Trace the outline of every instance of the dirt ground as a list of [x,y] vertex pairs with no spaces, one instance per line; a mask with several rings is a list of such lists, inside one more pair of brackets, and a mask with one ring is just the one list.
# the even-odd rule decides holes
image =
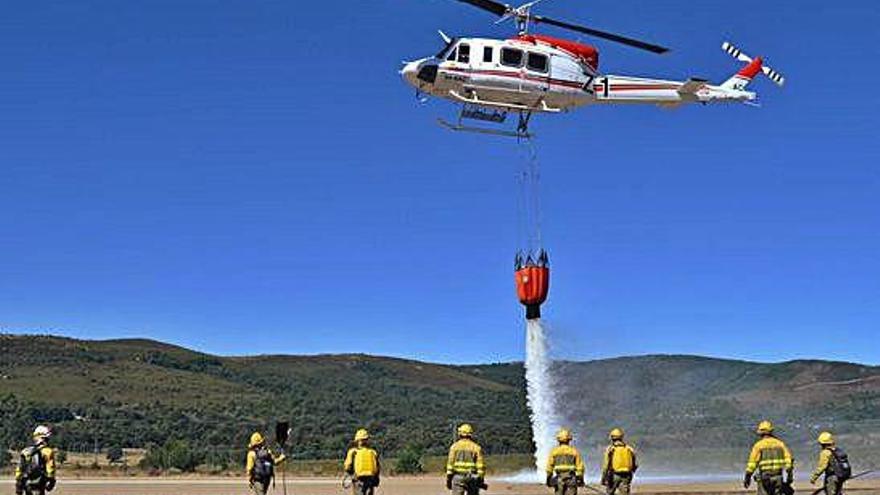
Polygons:
[[[240,481],[220,478],[138,479],[91,479],[61,480],[52,495],[249,495],[246,484]],[[755,491],[744,491],[738,488],[735,483],[717,483],[713,484],[657,485],[636,485],[634,493],[646,495],[703,494],[753,494]],[[448,493],[444,488],[442,478],[392,478],[384,480],[376,495],[444,495]],[[341,495],[345,493],[339,480],[326,478],[287,479],[287,494],[292,495]],[[485,495],[547,495],[552,493],[549,489],[538,485],[512,484],[489,479],[490,489]],[[847,493],[862,495],[880,494],[880,479],[855,480],[848,486]],[[0,485],[0,495],[14,494],[11,480],[4,480]],[[796,487],[798,493],[809,495],[813,491],[809,485],[802,483]],[[275,491],[269,493],[281,495],[285,492],[279,479]],[[581,489],[579,493],[584,494],[598,493],[587,489]]]

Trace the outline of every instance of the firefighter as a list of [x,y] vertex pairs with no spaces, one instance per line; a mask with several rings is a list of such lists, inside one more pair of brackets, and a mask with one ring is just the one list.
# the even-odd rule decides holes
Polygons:
[[485,471],[484,460],[481,447],[473,439],[473,427],[469,424],[461,424],[457,430],[458,439],[450,448],[446,468],[447,475],[446,480],[446,488],[452,491],[453,495],[478,495],[481,489],[487,489],[484,481]]
[[753,476],[757,482],[758,494],[763,495],[781,495],[790,491],[790,487],[793,480],[793,461],[791,453],[787,446],[774,435],[774,427],[770,421],[764,420],[758,424],[756,432],[760,437],[753,446],[748,459],[743,484],[744,488],[749,489]]
[[15,489],[16,495],[42,495],[53,490],[56,486],[54,451],[47,443],[54,432],[48,426],[40,425],[34,429],[32,436],[33,444],[20,452],[20,461],[15,471]]
[[613,428],[609,434],[610,443],[605,452],[602,462],[602,485],[606,487],[608,495],[630,495],[633,477],[638,467],[636,454],[633,448],[624,442],[624,431],[620,428]]
[[584,486],[584,477],[585,467],[583,459],[577,449],[571,446],[572,434],[568,429],[563,428],[557,432],[556,437],[558,444],[551,452],[548,459],[546,469],[546,486],[555,488],[555,495],[576,495],[578,486]]
[[379,486],[380,465],[377,451],[369,446],[370,435],[366,429],[358,429],[354,437],[354,446],[348,450],[344,463],[344,471],[352,477],[352,495],[373,495],[375,487]]
[[275,466],[282,464],[286,460],[286,456],[282,452],[277,456],[269,449],[263,436],[260,432],[254,432],[250,438],[248,449],[246,464],[246,473],[251,491],[256,495],[265,495],[268,491],[269,486],[273,483],[275,474]]
[[824,474],[824,490],[827,495],[841,495],[844,482],[852,475],[851,468],[848,457],[844,451],[836,446],[834,436],[828,431],[820,433],[818,437],[817,441],[821,449],[816,470],[812,474],[810,480],[812,484],[815,484],[820,476]]

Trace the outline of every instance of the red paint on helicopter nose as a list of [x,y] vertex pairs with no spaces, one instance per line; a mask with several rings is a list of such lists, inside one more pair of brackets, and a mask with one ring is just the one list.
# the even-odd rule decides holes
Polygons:
[[599,65],[599,52],[595,47],[588,45],[568,40],[540,34],[523,34],[514,38],[522,41],[532,43],[541,42],[551,46],[568,52],[581,59],[595,70],[597,70]]

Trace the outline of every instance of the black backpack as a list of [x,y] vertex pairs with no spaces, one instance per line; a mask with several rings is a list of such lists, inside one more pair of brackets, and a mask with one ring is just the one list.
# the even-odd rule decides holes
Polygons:
[[29,482],[39,482],[46,477],[46,469],[45,460],[41,452],[41,448],[36,446],[32,446],[25,449],[21,452],[20,460],[19,464],[23,479]]
[[831,448],[832,456],[831,461],[829,466],[831,471],[839,480],[843,481],[849,479],[852,475],[851,463],[849,462],[847,454],[840,448]]
[[255,451],[256,457],[252,475],[258,481],[262,483],[269,483],[274,477],[274,459],[271,453],[267,447],[261,447]]

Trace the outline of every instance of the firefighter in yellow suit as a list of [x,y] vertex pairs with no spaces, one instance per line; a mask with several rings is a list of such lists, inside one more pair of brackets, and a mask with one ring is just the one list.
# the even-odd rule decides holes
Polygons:
[[480,490],[487,488],[484,481],[485,473],[485,465],[481,447],[473,439],[473,427],[469,424],[461,424],[457,430],[458,439],[450,448],[446,468],[447,475],[446,480],[446,488],[452,491],[453,495],[479,495]]
[[275,466],[279,465],[287,459],[283,453],[277,456],[268,447],[262,434],[258,432],[254,432],[250,438],[246,462],[246,475],[248,479],[251,490],[255,495],[265,495],[268,491],[269,486],[273,482],[275,474]]
[[369,446],[370,435],[366,429],[360,429],[355,433],[354,440],[355,445],[348,450],[344,463],[344,471],[352,477],[352,495],[373,495],[375,489],[380,483],[380,465],[377,451]]
[[636,454],[633,448],[624,442],[624,431],[620,428],[613,428],[609,434],[610,444],[605,451],[602,462],[602,483],[609,495],[630,495],[633,477],[638,467]]
[[20,461],[15,471],[15,489],[16,495],[43,495],[47,492],[51,492],[55,488],[56,482],[55,474],[56,470],[54,455],[54,449],[48,446],[48,441],[53,432],[49,427],[42,425],[36,427],[32,435],[33,445],[21,451]]
[[563,428],[558,431],[556,437],[558,444],[549,455],[546,467],[546,483],[548,487],[555,487],[555,495],[577,495],[578,487],[584,485],[584,477],[585,467],[583,459],[577,449],[571,446],[572,434],[568,429]]
[[[818,481],[819,477],[824,475],[824,491],[826,495],[841,495],[845,478],[840,477],[848,475],[845,473],[841,475],[838,469],[835,469],[839,463],[838,458],[840,451],[836,446],[834,436],[829,432],[825,431],[820,433],[817,439],[821,449],[816,469],[813,472],[810,479],[811,484],[815,484]],[[848,465],[848,457],[846,461]]]
[[754,475],[757,481],[759,495],[781,495],[790,491],[790,487],[793,480],[793,459],[790,451],[783,441],[774,436],[774,427],[770,421],[764,420],[759,423],[756,432],[760,437],[758,441],[753,446],[748,459],[743,484],[744,488],[748,489]]

